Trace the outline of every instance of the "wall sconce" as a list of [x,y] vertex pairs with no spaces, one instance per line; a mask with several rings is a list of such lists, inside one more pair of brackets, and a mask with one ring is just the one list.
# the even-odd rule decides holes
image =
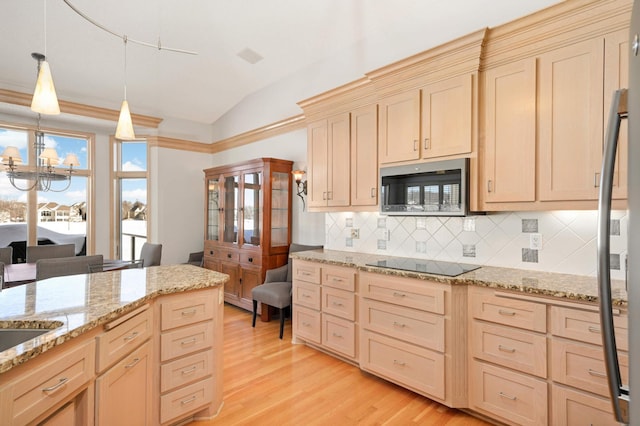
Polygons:
[[307,181],[302,181],[303,176],[306,172],[302,170],[293,170],[292,173],[297,186],[297,194],[301,199],[303,203],[303,209],[304,211],[305,205],[304,195],[307,195]]

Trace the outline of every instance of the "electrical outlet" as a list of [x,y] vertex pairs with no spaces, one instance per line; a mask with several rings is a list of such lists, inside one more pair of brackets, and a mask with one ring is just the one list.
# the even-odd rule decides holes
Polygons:
[[351,238],[355,239],[359,239],[359,230],[358,228],[354,228],[352,229],[351,230]]
[[533,250],[542,250],[543,242],[542,234],[538,233],[531,233],[530,236],[530,246],[529,248]]

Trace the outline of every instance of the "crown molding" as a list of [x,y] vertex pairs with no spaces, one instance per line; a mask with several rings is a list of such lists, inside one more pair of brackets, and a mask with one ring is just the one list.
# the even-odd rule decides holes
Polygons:
[[[70,114],[94,118],[117,122],[119,118],[119,110],[115,110],[67,101],[59,100],[60,109],[62,113]],[[20,92],[4,89],[0,89],[0,102],[22,106],[30,107],[32,98],[32,94],[28,94]],[[150,128],[157,128],[163,120],[162,118],[131,113],[132,119],[134,125]]]

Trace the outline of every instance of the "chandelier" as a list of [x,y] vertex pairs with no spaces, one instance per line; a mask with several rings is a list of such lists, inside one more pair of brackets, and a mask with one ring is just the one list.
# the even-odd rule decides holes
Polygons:
[[[80,166],[78,158],[74,153],[68,154],[62,164],[67,167],[59,167],[60,161],[55,148],[45,146],[44,134],[40,129],[41,112],[38,112],[38,120],[34,143],[35,165],[24,165],[19,151],[16,146],[7,146],[1,156],[2,163],[6,168],[5,173],[13,187],[21,191],[29,191],[33,190],[42,191],[63,192],[69,188],[74,166]],[[43,70],[42,66],[46,66],[45,72],[49,70],[43,54],[33,53],[32,57],[38,61],[38,88],[40,84],[40,79]],[[53,182],[66,182],[63,186],[54,188]],[[28,181],[21,185],[17,182]],[[57,98],[55,104],[57,105]]]

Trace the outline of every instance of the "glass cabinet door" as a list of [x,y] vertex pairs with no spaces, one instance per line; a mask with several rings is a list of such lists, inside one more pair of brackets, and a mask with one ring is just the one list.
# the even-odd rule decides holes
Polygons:
[[219,240],[219,215],[220,211],[219,198],[220,194],[219,179],[208,179],[208,195],[207,218],[207,240]]
[[262,177],[262,172],[250,172],[243,175],[243,243],[249,245],[259,246],[261,237],[260,232],[260,226],[262,218],[261,205]]
[[271,225],[272,229],[271,236],[271,247],[288,246],[288,231],[289,223],[288,219],[289,197],[289,181],[290,177],[289,173],[278,172],[274,172],[272,180],[271,209]]
[[238,205],[239,201],[238,197],[239,183],[239,176],[226,176],[224,179],[224,202],[223,219],[224,221],[223,242],[228,243],[238,243]]

